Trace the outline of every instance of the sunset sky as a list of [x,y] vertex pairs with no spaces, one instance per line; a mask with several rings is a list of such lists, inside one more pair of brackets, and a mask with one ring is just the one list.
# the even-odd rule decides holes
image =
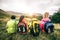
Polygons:
[[36,13],[43,13],[47,11],[48,12],[51,14],[52,14],[57,10],[58,10],[59,7],[60,9],[60,0],[0,0],[0,9],[2,9],[8,11],[12,11],[24,13],[31,13],[29,14]]

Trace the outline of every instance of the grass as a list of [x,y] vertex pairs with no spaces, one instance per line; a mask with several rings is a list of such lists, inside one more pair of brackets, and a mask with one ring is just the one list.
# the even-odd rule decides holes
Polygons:
[[54,33],[48,34],[46,34],[42,32],[40,32],[40,35],[36,37],[33,37],[33,36],[29,34],[23,35],[18,34],[20,33],[13,34],[9,34],[6,32],[6,28],[5,25],[6,27],[6,22],[1,20],[0,21],[0,40],[60,40],[60,29],[56,29],[55,28]]
[[[40,31],[40,35],[36,37],[31,36],[33,35],[28,34],[24,35],[20,35],[19,33],[12,34],[8,34],[6,31],[6,27],[5,27],[7,22],[6,17],[4,14],[4,18],[0,18],[0,40],[60,40],[60,29],[55,29],[53,33],[49,34],[48,34],[41,32]],[[8,17],[7,17],[8,19],[10,18]]]

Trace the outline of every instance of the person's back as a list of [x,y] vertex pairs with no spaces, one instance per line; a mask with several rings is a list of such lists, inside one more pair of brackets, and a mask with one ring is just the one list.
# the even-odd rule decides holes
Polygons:
[[47,22],[52,21],[48,18],[43,18],[41,21]]
[[50,22],[51,20],[49,18],[49,14],[50,13],[46,12],[43,17],[43,18],[40,22],[40,28],[43,29],[44,29],[44,25],[46,22]]
[[17,30],[17,21],[14,19],[16,18],[12,19],[8,21],[6,26],[7,28],[7,32],[10,33],[15,33]]
[[24,16],[21,16],[18,23],[18,26],[23,25],[25,25],[26,28],[27,24]]
[[18,25],[18,32],[20,32],[20,34],[26,34],[27,32],[27,26],[25,18],[26,17],[22,15],[19,20]]

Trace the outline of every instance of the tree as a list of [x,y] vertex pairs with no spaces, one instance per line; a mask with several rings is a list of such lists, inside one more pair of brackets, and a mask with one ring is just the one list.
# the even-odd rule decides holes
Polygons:
[[58,13],[55,13],[50,17],[52,22],[55,23],[60,23],[60,12],[56,12]]

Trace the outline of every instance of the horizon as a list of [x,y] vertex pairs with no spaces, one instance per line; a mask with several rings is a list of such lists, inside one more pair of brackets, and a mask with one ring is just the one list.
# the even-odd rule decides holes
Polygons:
[[0,9],[7,11],[10,11],[22,13],[30,13],[28,14],[39,13],[44,14],[44,12],[49,12],[50,15],[54,15],[52,14],[57,11],[60,7],[60,1],[58,0],[0,0]]

